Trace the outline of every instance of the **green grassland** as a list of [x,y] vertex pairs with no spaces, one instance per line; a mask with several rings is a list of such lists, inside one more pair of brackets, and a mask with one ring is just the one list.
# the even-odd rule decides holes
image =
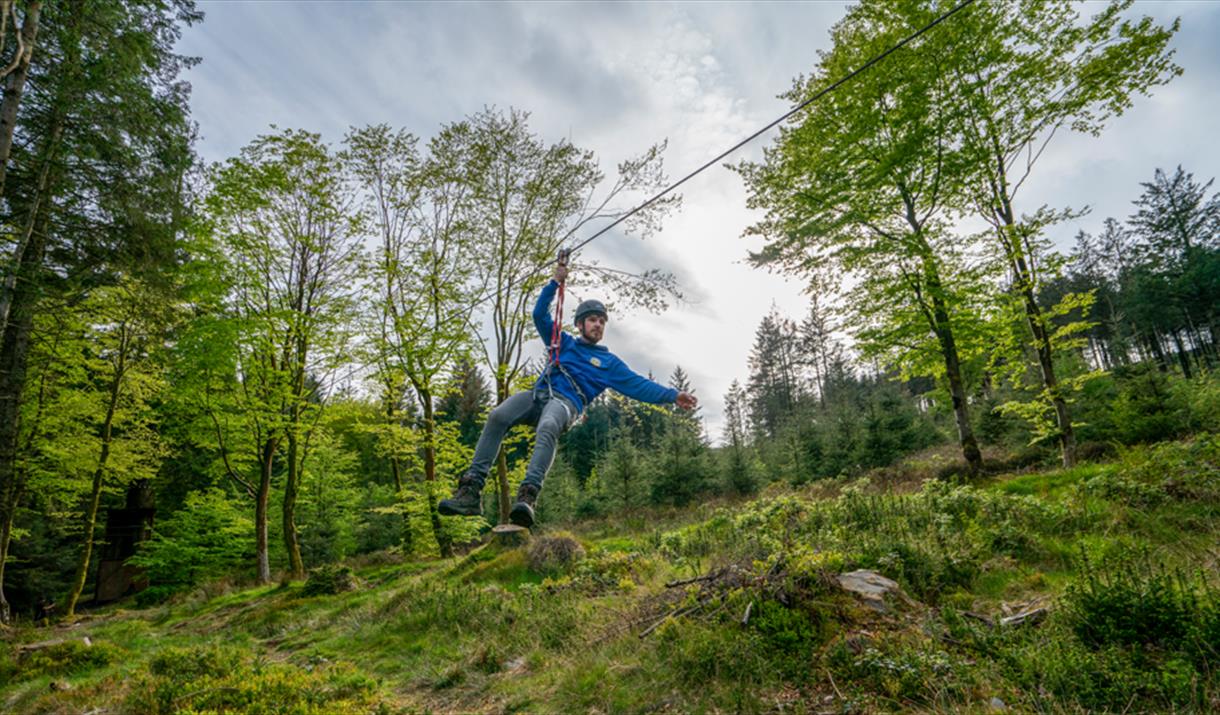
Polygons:
[[[157,608],[109,608],[71,626],[8,631],[0,658],[0,709],[13,713],[680,712],[1206,712],[1220,710],[1220,545],[1220,437],[1204,436],[1192,441],[1129,449],[1111,463],[993,477],[974,486],[943,478],[900,490],[867,477],[798,491],[773,490],[747,503],[712,505],[629,523],[606,519],[565,532],[541,530],[526,549],[487,543],[451,560],[408,562],[388,553],[317,573],[309,582],[250,589],[218,582]],[[863,567],[898,580],[906,594],[878,612],[839,588],[834,575]],[[1006,615],[1043,608],[1046,617],[1020,625],[1002,625]],[[23,651],[20,644],[62,640],[61,644]]]

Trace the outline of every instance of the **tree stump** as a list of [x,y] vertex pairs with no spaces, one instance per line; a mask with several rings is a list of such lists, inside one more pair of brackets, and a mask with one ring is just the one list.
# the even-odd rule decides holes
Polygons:
[[524,527],[512,524],[501,524],[494,527],[492,530],[496,543],[507,548],[514,548],[522,546],[527,543],[530,537],[530,530]]

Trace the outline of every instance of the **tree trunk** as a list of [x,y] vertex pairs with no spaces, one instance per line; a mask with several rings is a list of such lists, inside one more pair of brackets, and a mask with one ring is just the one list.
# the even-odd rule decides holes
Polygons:
[[[0,624],[5,625],[12,623],[11,605],[7,600],[3,588],[5,567],[9,553],[15,510],[6,508],[0,515],[1,520],[0,525]],[[16,505],[21,495],[20,485],[14,485],[13,492],[0,495],[7,502]]]
[[[498,523],[503,524],[509,523],[509,516],[511,508],[511,498],[506,455],[502,446],[497,457],[496,468],[498,491]],[[502,381],[497,379],[497,386],[498,404],[508,398],[508,385]]]
[[[45,250],[50,208],[44,198],[52,182],[50,172],[63,128],[62,114],[53,125],[43,152],[42,162],[28,219],[20,241],[27,245],[13,271],[17,279],[10,306],[12,320],[6,320],[0,338],[0,495],[4,500],[0,505],[0,516],[10,537],[18,499],[22,491],[18,482],[17,460],[20,419],[33,319],[42,295],[40,277]],[[0,619],[10,611],[4,592],[3,566],[0,562]],[[7,556],[7,541],[2,555]]]
[[[983,467],[981,453],[969,419],[968,402],[961,373],[959,357],[953,333],[946,320],[943,329],[937,332],[946,371],[946,377],[952,402],[956,425],[959,436],[959,442],[971,476],[976,478],[981,472]],[[937,308],[938,313],[943,312],[943,306]]]
[[966,398],[965,384],[961,378],[961,358],[958,354],[958,341],[953,333],[953,327],[949,322],[949,312],[941,292],[941,277],[935,272],[930,272],[928,279],[931,283],[930,290],[932,297],[932,316],[936,322],[936,338],[941,347],[941,355],[944,360],[944,376],[949,384],[949,396],[953,401],[953,416],[958,428],[958,442],[961,446],[961,454],[966,460],[966,469],[970,470],[970,477],[977,477],[983,470],[983,455],[978,446],[974,428],[970,424],[970,405]]
[[[397,456],[390,456],[391,471],[394,482],[396,495],[402,508],[402,548],[405,555],[411,555],[414,551],[414,543],[408,501],[409,495],[404,489],[401,464]],[[385,394],[386,406],[387,424],[391,426],[399,426],[399,422],[395,417],[395,398],[392,390],[387,383],[387,389]]]
[[1154,328],[1146,339],[1147,344],[1153,355],[1155,361],[1160,372],[1168,372],[1169,364],[1162,345],[1159,334]]
[[101,449],[93,477],[90,502],[85,517],[84,542],[82,554],[71,589],[65,604],[65,618],[72,619],[75,614],[75,607],[84,588],[90,562],[102,486],[111,446],[114,418],[126,368],[126,362],[129,345],[126,327],[121,327],[122,333],[114,376],[110,386],[107,409],[101,431]]
[[260,467],[260,481],[256,496],[256,516],[255,520],[256,540],[257,582],[264,585],[271,582],[271,574],[269,560],[268,527],[268,517],[269,497],[273,460],[278,444],[278,440],[270,439],[265,442]]
[[453,548],[451,540],[444,532],[437,508],[435,488],[436,480],[436,461],[434,407],[430,390],[420,390],[419,394],[423,408],[424,444],[424,460],[425,480],[428,491],[428,501],[433,532],[442,558],[450,558],[453,554]]
[[10,156],[18,109],[20,105],[28,75],[40,18],[41,0],[34,0],[27,5],[23,24],[19,31],[21,40],[22,54],[16,58],[17,64],[5,79],[2,104],[0,102],[0,197],[4,196],[7,167]]
[[295,522],[295,507],[299,488],[300,470],[299,439],[294,428],[291,428],[287,438],[287,469],[282,506],[282,523],[284,543],[289,560],[290,578],[299,579],[304,577],[304,569]]
[[[1075,436],[1067,403],[1060,390],[1053,365],[1053,354],[1049,336],[1044,324],[1040,308],[1037,304],[1032,288],[1028,281],[1023,281],[1021,290],[1024,298],[1028,325],[1035,340],[1035,346],[1044,385],[1050,395],[1055,410],[1062,456],[1062,467],[1069,468],[1074,466],[1076,461],[1075,448]],[[1019,261],[1023,269],[1023,261]]]
[[1172,330],[1172,338],[1175,344],[1178,360],[1183,372],[1184,377],[1187,379],[1192,379],[1192,371],[1190,365],[1190,357],[1186,347],[1183,343],[1179,330]]
[[1014,220],[1011,207],[1005,197],[1002,217],[1005,225],[996,229],[1015,279],[1015,286],[1020,292],[1024,305],[1027,323],[1032,335],[1044,386],[1050,396],[1055,411],[1062,457],[1062,465],[1066,468],[1074,466],[1076,461],[1076,450],[1075,437],[1068,405],[1060,390],[1053,362],[1053,350],[1043,316],[1034,291],[1034,275],[1026,260],[1026,251]]
[[390,458],[392,475],[395,483],[396,494],[402,507],[402,549],[404,554],[408,556],[414,552],[414,542],[408,500],[409,495],[404,491],[401,473],[401,467],[399,459],[395,456]]
[[[27,78],[40,16],[41,0],[34,0],[27,9],[20,35],[22,39],[23,51],[14,70],[6,77],[2,104],[0,104],[0,198],[4,197],[8,164],[11,154],[12,139],[15,129],[18,110]],[[17,279],[17,270],[5,274],[0,290],[0,326],[7,323]],[[23,235],[14,247],[11,265],[19,267],[23,254],[28,248],[28,236]],[[42,200],[40,195],[34,201]]]

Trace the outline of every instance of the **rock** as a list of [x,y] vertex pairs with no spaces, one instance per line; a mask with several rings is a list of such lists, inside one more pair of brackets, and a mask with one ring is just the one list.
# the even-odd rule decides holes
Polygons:
[[892,595],[906,602],[910,601],[901,590],[900,586],[894,581],[878,573],[868,570],[857,570],[851,572],[838,574],[836,578],[841,588],[856,595],[870,608],[883,613],[888,611],[887,597]]
[[72,690],[72,685],[67,681],[51,681],[49,685],[50,690],[55,691],[67,691]]
[[993,696],[989,701],[989,708],[993,711],[1005,711],[1009,709],[1005,702],[999,698]]

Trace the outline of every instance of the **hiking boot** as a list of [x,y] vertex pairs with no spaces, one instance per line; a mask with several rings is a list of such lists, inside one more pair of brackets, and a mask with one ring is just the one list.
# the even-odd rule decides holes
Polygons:
[[479,516],[482,512],[482,508],[480,496],[481,488],[473,477],[467,475],[460,478],[454,494],[450,498],[439,501],[438,510],[441,515],[452,516],[456,515],[469,516]]
[[510,521],[516,525],[529,528],[535,523],[535,504],[539,491],[538,487],[527,484],[521,484],[517,494],[516,501],[509,515]]

